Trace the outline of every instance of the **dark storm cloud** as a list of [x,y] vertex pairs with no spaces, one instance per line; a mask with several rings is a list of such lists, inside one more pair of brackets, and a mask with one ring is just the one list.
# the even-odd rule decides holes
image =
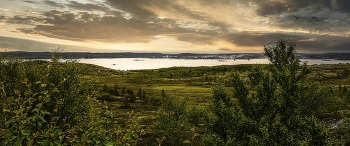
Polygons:
[[33,29],[18,29],[24,33],[33,33],[51,37],[58,38],[73,40],[81,40],[79,41],[88,40],[97,40],[103,42],[148,42],[154,39],[154,36],[164,33],[168,31],[179,31],[186,32],[185,29],[174,27],[170,29],[169,23],[176,23],[171,20],[165,19],[159,20],[155,20],[153,24],[138,20],[134,19],[126,19],[121,16],[111,17],[113,16],[106,16],[102,17],[98,15],[86,13],[83,13],[80,19],[78,19],[78,14],[64,12],[53,10],[54,11],[47,12],[43,15],[49,17],[42,20],[44,24],[45,23],[53,25],[53,26],[42,25],[38,25]]
[[53,7],[64,8],[66,7],[63,5],[63,4],[55,2],[55,1],[46,0],[42,2],[44,2],[44,3]]
[[321,52],[325,53],[326,52],[350,52],[350,45],[349,38],[336,36],[327,36],[313,35],[309,35],[310,39],[314,39],[312,40],[298,40],[296,50],[310,53]]
[[[52,44],[39,42],[25,39],[21,39],[17,38],[6,37],[0,36],[0,48],[5,49],[15,49],[19,51],[45,51],[45,52],[49,51],[51,47],[55,47],[56,44]],[[0,50],[3,51],[5,50]]]
[[[147,21],[152,19],[157,18],[157,15],[150,11],[143,8],[142,4],[149,3],[151,2],[148,0],[143,1],[139,0],[106,0],[106,4],[110,5],[110,6],[118,9],[129,13],[131,14],[133,18],[140,20],[145,20]],[[169,3],[168,1],[163,1],[161,5],[165,5]],[[154,5],[159,5],[159,3],[155,3]],[[155,2],[157,2],[156,0]]]
[[176,36],[177,40],[182,41],[189,42],[193,44],[202,45],[212,45],[215,40],[216,42],[215,37],[214,37],[207,35],[201,35],[193,33],[192,34],[188,34],[180,35]]
[[336,3],[335,7],[337,8],[334,8],[340,12],[345,13],[350,13],[350,1],[348,0],[337,0]]
[[244,31],[245,32],[232,33],[225,36],[225,39],[230,42],[238,46],[238,47],[243,46],[241,47],[260,46],[266,45],[266,44],[271,42],[271,40],[275,40],[279,37],[285,36],[287,38],[299,40],[301,39],[305,39],[309,38],[303,35],[301,36],[285,35],[287,34],[277,33],[256,33]]
[[18,15],[13,17],[9,17],[6,19],[6,23],[13,24],[21,24],[34,25],[35,22],[41,22],[45,20],[43,19],[38,17],[30,16],[20,16]]
[[170,12],[177,16],[181,18],[182,17],[194,20],[207,21],[209,21],[208,20],[201,11],[192,11],[189,9],[183,7],[178,4],[174,1],[166,0],[117,0],[107,0],[106,3],[112,7],[116,8],[131,14],[135,19],[146,21],[154,19],[158,17],[155,13],[145,8],[149,8],[153,10],[165,12]]
[[282,2],[278,1],[262,0],[255,0],[254,3],[258,5],[258,9],[256,11],[257,14],[261,16],[274,15],[278,15],[282,13],[286,13],[295,12],[301,10],[302,8],[306,8],[310,6],[315,6],[317,7],[313,7],[317,9],[322,8],[326,8],[330,9],[332,7],[331,4],[331,0],[286,0]]
[[1,16],[0,14],[0,20],[2,20],[6,19],[6,16]]
[[261,16],[274,15],[278,15],[284,13],[291,13],[300,11],[303,9],[310,10],[314,10],[311,12],[316,13],[322,11],[323,8],[325,8],[335,12],[346,13],[350,13],[350,1],[348,0],[336,0],[332,2],[332,0],[286,0],[282,2],[278,1],[271,2],[273,1],[270,0],[255,0],[252,2],[258,5],[258,9],[256,11],[257,14]]
[[221,48],[217,50],[221,51],[230,52],[234,50],[226,48],[225,48]]
[[229,25],[228,24],[216,21],[212,21],[207,23],[209,26],[218,27],[220,31],[221,30],[229,30],[227,29],[231,26]]
[[299,52],[306,52],[310,53],[315,52],[323,52],[321,53],[329,52],[329,50],[336,52],[349,52],[350,48],[350,43],[349,38],[336,36],[324,35],[309,34],[309,35],[294,34],[272,33],[258,33],[244,32],[239,33],[235,33],[228,35],[227,41],[231,40],[235,44],[239,47],[241,46],[245,47],[256,46],[261,46],[261,48],[270,44],[275,44],[278,38],[282,37],[292,42],[297,42],[296,51]]
[[37,2],[29,1],[24,1],[22,2],[30,3],[37,4]]

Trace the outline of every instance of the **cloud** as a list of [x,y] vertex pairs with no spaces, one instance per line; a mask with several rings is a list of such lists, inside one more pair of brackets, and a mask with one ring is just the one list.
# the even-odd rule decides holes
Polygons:
[[216,40],[214,37],[207,35],[202,35],[194,33],[189,33],[191,34],[183,34],[175,36],[178,39],[176,40],[182,41],[189,42],[195,45],[213,45]]
[[37,2],[29,1],[24,1],[22,2],[30,3],[37,4]]
[[349,47],[350,45],[349,38],[345,37],[324,35],[320,36],[321,35],[311,35],[310,34],[309,39],[303,40],[299,40],[297,41],[298,45],[297,46],[297,50],[310,53],[315,52],[324,52],[322,53],[331,52],[349,52],[350,54]]
[[336,3],[332,5],[334,8],[336,10],[343,13],[350,13],[350,1],[346,0],[337,0],[334,2]]
[[[22,15],[8,16],[0,16],[0,20],[5,20],[9,24],[22,24],[35,26],[32,28],[18,28],[19,32],[27,34],[34,34],[54,38],[84,42],[94,41],[98,42],[119,43],[148,43],[157,39],[157,36],[169,36],[179,41],[188,42],[194,45],[213,46],[220,44],[225,44],[215,48],[230,49],[242,47],[251,47],[262,46],[271,41],[283,35],[287,37],[301,42],[301,48],[317,51],[316,47],[323,48],[345,48],[350,30],[350,21],[349,17],[350,7],[350,2],[346,0],[338,0],[334,1],[328,0],[238,0],[194,0],[190,1],[184,0],[107,0],[101,3],[83,3],[80,1],[69,1],[62,3],[48,0],[44,0],[43,3],[57,10],[46,11],[37,16],[26,16]],[[331,39],[333,36],[339,36],[332,42],[327,41],[323,38]],[[328,42],[334,45],[328,45],[323,42]],[[312,17],[316,17],[320,21],[316,21]],[[312,46],[311,43],[322,44]]]
[[2,20],[6,19],[6,16],[1,16],[0,14],[0,20]]
[[49,6],[61,8],[65,8],[65,6],[63,4],[55,2],[55,1],[46,0],[42,2],[45,2],[43,3],[49,5]]
[[[6,37],[0,36],[0,48],[2,49],[8,49],[22,51],[28,51],[32,52],[33,51],[46,52],[50,50],[50,48],[54,47],[57,44],[52,44],[39,42],[25,39],[21,39],[17,38]],[[3,51],[5,50],[1,50]]]
[[44,21],[44,19],[38,17],[30,16],[22,16],[18,15],[13,17],[9,17],[6,19],[6,23],[13,24],[21,24],[34,25],[35,23]]
[[93,11],[109,11],[109,10],[107,7],[100,5],[89,4],[85,4],[74,1],[70,1],[69,4],[66,4],[67,7],[77,10]]
[[221,48],[217,50],[227,52],[232,52],[234,50],[226,48],[225,48]]
[[[125,43],[140,42],[148,42],[156,38],[153,37],[163,31],[164,26],[149,24],[145,23],[147,22],[132,19],[128,20],[120,16],[113,17],[109,16],[102,17],[98,15],[87,13],[82,14],[80,19],[79,16],[80,14],[69,13],[55,10],[43,14],[49,18],[41,19],[37,19],[43,22],[51,25],[37,25],[32,29],[18,29],[24,33],[38,34],[50,37],[73,40],[80,41],[89,41],[112,42],[121,42]],[[18,20],[19,18],[14,19]]]
[[307,0],[309,1],[301,0],[293,0],[273,1],[269,0],[265,1],[257,0],[253,0],[252,3],[256,4],[258,8],[256,11],[258,15],[266,17],[268,15],[279,15],[283,13],[290,13],[300,11],[303,9],[313,9],[326,8],[331,9],[332,5],[331,0]]

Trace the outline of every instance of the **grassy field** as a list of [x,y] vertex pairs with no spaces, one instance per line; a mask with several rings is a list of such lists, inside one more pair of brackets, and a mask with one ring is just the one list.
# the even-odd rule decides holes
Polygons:
[[[82,76],[87,80],[92,79],[94,76],[99,78],[101,82],[96,85],[97,88],[101,88],[106,84],[110,89],[116,84],[120,87],[124,87],[135,92],[140,88],[146,92],[148,98],[152,96],[160,96],[163,89],[166,92],[177,96],[181,99],[187,99],[190,106],[198,106],[207,107],[212,102],[211,98],[212,94],[211,87],[218,84],[224,84],[229,91],[234,90],[225,80],[229,78],[230,71],[216,72],[214,73],[210,71],[204,73],[203,76],[189,77],[160,77],[159,73],[161,69],[156,69],[144,71],[143,70],[127,71],[122,71],[114,70],[95,65],[81,64],[86,68],[86,73]],[[308,76],[307,82],[319,82],[323,86],[329,86],[336,90],[340,84],[349,87],[349,74],[350,64],[324,64],[322,65],[311,65],[308,67],[312,68],[312,72]],[[109,101],[108,103],[113,110],[117,121],[120,123],[126,122],[127,116],[125,113],[131,110],[141,113],[140,119],[142,119],[142,125],[149,125],[156,121],[156,111],[158,110],[158,106],[150,105],[143,105],[139,103],[131,103],[131,109],[122,109],[122,101]],[[247,79],[247,74],[249,70],[240,72],[241,75]],[[264,66],[266,65],[253,64],[249,65],[242,65],[245,66],[249,66],[249,68],[257,66]],[[204,80],[205,76],[216,79],[208,81]],[[198,132],[203,133],[204,127],[201,127]],[[257,92],[250,89],[250,95]],[[196,67],[189,67],[188,69],[196,70]],[[326,117],[330,119],[334,117]]]

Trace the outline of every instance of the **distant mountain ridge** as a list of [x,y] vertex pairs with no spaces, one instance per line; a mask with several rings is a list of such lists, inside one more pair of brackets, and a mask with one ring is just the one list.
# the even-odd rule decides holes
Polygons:
[[[234,58],[239,59],[246,59],[267,58],[261,53],[231,53],[221,54],[187,53],[172,54],[162,53],[135,53],[131,52],[109,53],[101,53],[79,52],[63,52],[59,53],[62,59],[67,59],[71,57],[78,59],[82,58],[86,59],[95,58],[160,58],[189,59],[230,59]],[[331,59],[346,60],[350,60],[350,53],[339,53],[331,52],[329,53],[319,53],[315,54],[301,53],[296,53],[300,59]],[[29,59],[52,59],[52,52],[36,52],[16,51],[11,52],[0,52],[0,55],[4,55],[12,57],[17,56]]]

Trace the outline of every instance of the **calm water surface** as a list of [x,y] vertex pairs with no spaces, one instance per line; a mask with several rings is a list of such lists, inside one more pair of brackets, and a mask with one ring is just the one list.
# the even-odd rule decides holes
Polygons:
[[[217,59],[161,59],[139,58],[114,58],[110,59],[102,58],[95,58],[91,59],[77,59],[79,63],[84,63],[97,65],[102,66],[108,68],[119,70],[131,70],[148,69],[152,69],[167,68],[177,66],[175,67],[181,66],[188,67],[209,66],[226,65],[249,64],[267,64],[272,63],[267,59],[250,59],[249,61],[246,59],[238,59],[234,60],[220,61]],[[350,63],[350,60],[342,60],[328,59],[331,61],[324,61],[321,59],[300,59],[302,65],[302,62],[308,61],[307,65],[320,64],[329,64]],[[51,59],[34,59],[39,60],[51,61]],[[62,59],[61,62],[66,62],[66,59]],[[136,60],[144,60],[142,61],[134,61]]]

